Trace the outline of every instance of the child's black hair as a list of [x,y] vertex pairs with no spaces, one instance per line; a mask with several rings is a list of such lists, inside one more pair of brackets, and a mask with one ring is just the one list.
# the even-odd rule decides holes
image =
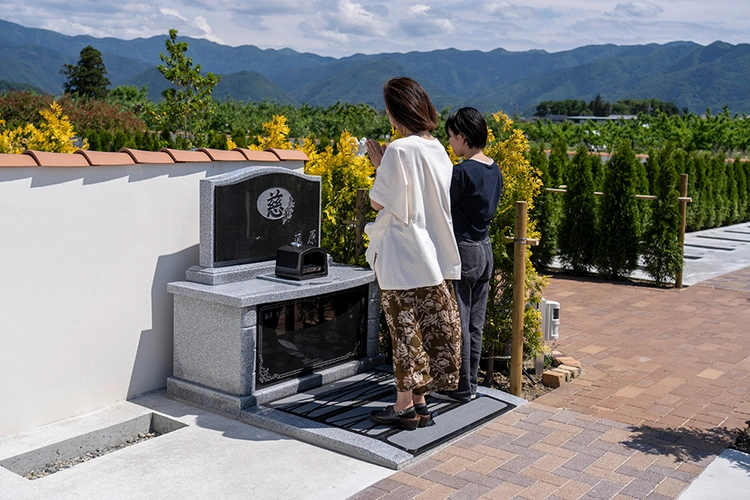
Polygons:
[[445,126],[446,135],[453,131],[454,135],[462,135],[466,140],[468,147],[481,149],[486,146],[488,135],[487,123],[484,117],[477,109],[470,107],[463,107],[450,114],[446,121]]

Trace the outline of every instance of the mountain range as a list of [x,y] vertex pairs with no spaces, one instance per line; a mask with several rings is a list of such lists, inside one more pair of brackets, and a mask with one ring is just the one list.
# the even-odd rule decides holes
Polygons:
[[[177,37],[189,44],[187,55],[206,72],[223,75],[214,92],[215,98],[326,106],[337,102],[366,103],[382,109],[382,85],[390,76],[410,75],[423,85],[439,109],[470,105],[488,113],[501,109],[509,113],[531,114],[540,101],[574,99],[590,101],[598,94],[607,102],[629,99],[660,99],[699,114],[709,108],[715,112],[727,105],[732,113],[750,113],[750,44],[731,44],[718,41],[706,46],[691,42],[621,46],[611,44],[586,46],[566,51],[552,53],[541,50],[514,52],[498,49],[485,52],[449,49],[426,52],[359,54],[341,58],[328,57],[286,49],[263,49],[250,45],[232,47],[201,39]],[[84,47],[90,45],[101,52],[112,85],[146,86],[150,99],[158,101],[169,84],[157,70],[161,53],[166,53],[165,36],[127,40],[64,35],[48,30],[30,28],[0,20],[0,90],[13,86],[30,85],[56,95],[61,94],[65,76],[59,73],[64,64],[76,64]]]

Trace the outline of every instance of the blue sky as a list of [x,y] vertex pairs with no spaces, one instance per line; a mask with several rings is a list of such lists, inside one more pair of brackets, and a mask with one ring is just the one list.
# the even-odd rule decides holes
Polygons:
[[514,51],[541,49],[556,52],[585,45],[611,43],[621,45],[656,43],[687,40],[706,45],[718,40],[734,44],[750,42],[750,3],[746,0],[625,0],[615,1],[565,0],[538,0],[527,2],[446,0],[406,2],[394,0],[367,1],[363,0],[172,0],[166,1],[110,0],[0,0],[0,18],[28,27],[43,28],[69,35],[86,35],[127,39],[165,35],[173,27],[182,36],[208,39],[226,45],[253,45],[263,48],[290,48],[298,51],[338,57],[359,53],[426,51],[447,48],[487,51],[498,48]]

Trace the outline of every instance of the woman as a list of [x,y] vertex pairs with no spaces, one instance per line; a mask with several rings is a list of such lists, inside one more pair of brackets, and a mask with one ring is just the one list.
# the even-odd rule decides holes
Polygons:
[[367,140],[368,153],[376,169],[376,177],[370,192],[371,204],[378,213],[376,220],[366,226],[366,233],[371,241],[365,255],[376,275],[381,293],[381,306],[384,311],[391,336],[397,393],[396,403],[370,415],[373,421],[406,429],[427,425],[430,418],[424,396],[431,391],[457,389],[461,356],[461,333],[459,316],[453,288],[446,280],[461,279],[460,257],[452,228],[450,194],[452,164],[443,146],[430,132],[438,127],[437,113],[425,91],[415,80],[404,77],[390,79],[383,87],[386,111],[391,123],[404,137],[383,148],[374,140]]

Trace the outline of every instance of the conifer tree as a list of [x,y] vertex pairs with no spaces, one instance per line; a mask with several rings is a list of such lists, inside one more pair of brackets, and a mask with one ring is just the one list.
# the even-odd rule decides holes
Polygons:
[[749,198],[747,178],[745,168],[739,156],[734,160],[738,198],[738,217],[739,221],[743,222],[748,220],[748,205],[750,201]]
[[683,252],[679,242],[679,226],[680,222],[678,194],[677,188],[678,176],[675,168],[674,147],[670,142],[659,154],[657,160],[660,166],[655,179],[655,194],[658,198],[654,203],[650,222],[643,235],[643,250],[642,254],[645,270],[658,284],[663,284],[669,281],[674,281],[683,264]]
[[586,147],[582,144],[577,150],[568,168],[567,185],[566,192],[563,197],[563,207],[558,240],[561,261],[577,273],[582,273],[590,269],[593,265],[597,238],[596,231],[596,203],[592,175]]
[[551,184],[545,187],[558,188],[564,181],[567,176],[566,172],[570,161],[568,156],[566,142],[559,136],[552,141],[548,162],[548,167],[549,179]]
[[599,222],[599,232],[600,236],[597,255],[597,266],[602,274],[608,277],[624,277],[637,267],[638,259],[640,225],[636,194],[636,159],[628,141],[621,141],[610,159],[603,189],[604,195],[600,205]]
[[69,64],[65,64],[59,73],[67,76],[67,80],[63,85],[64,91],[71,94],[84,99],[103,99],[107,97],[108,93],[107,87],[110,83],[109,79],[106,77],[107,71],[100,52],[91,46],[87,46],[82,49],[80,53],[80,59],[76,65]]
[[[531,252],[531,260],[535,267],[539,266],[544,267],[549,266],[556,254],[557,246],[557,229],[559,215],[556,210],[560,203],[555,203],[559,195],[542,189],[529,213],[530,218],[536,221],[536,228],[540,235],[540,242]],[[551,183],[547,156],[542,145],[532,148],[529,153],[529,163],[541,173],[542,187],[549,187]]]

